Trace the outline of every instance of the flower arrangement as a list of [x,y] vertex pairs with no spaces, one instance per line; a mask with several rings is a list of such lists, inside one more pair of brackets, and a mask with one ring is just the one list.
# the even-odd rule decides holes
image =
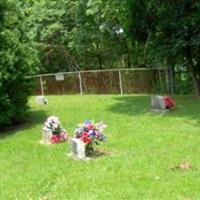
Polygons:
[[53,144],[56,143],[64,141],[68,139],[68,136],[65,130],[61,127],[60,122],[58,118],[54,116],[50,116],[50,118],[49,116],[44,124],[44,128],[49,129],[52,131],[51,143]]
[[80,140],[86,144],[86,156],[89,156],[93,154],[94,152],[94,145],[99,145],[100,142],[106,142],[107,138],[106,137],[103,133],[104,129],[108,126],[102,122],[96,123],[96,125],[93,121],[89,120],[88,120],[83,123],[84,124],[79,124],[75,130],[75,137],[80,139]]
[[166,109],[170,109],[174,107],[175,105],[175,101],[171,98],[173,97],[168,96],[164,96],[164,100],[166,108]]

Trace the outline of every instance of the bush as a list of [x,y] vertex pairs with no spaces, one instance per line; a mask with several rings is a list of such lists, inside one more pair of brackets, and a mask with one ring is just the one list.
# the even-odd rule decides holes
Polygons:
[[[33,84],[31,79],[29,78],[34,72],[36,60],[35,53],[31,47],[32,46],[24,34],[25,30],[23,30],[24,25],[22,21],[23,17],[17,4],[15,1],[9,1],[6,3],[0,3],[0,9],[1,11],[0,20],[2,23],[0,27],[0,114],[0,128],[6,125],[12,124],[18,122],[25,116],[27,109],[27,105],[28,97],[31,93],[31,89]],[[5,15],[2,13],[6,13]]]
[[185,71],[181,70],[183,71],[177,71],[175,74],[175,93],[177,94],[186,95],[190,94],[188,95],[194,94],[193,83],[193,81],[191,75]]

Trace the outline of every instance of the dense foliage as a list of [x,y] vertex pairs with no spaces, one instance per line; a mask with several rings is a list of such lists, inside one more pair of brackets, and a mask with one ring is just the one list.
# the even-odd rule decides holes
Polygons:
[[[184,71],[177,79],[177,90],[181,85],[185,85],[184,91],[192,91],[188,88],[193,80],[197,93],[200,93],[200,51],[200,30],[199,26],[200,16],[200,5],[199,1],[187,0],[166,1],[154,0],[147,0],[133,1],[127,0],[123,1],[117,0],[100,0],[96,1],[88,0],[77,0],[73,1],[67,0],[54,1],[46,0],[41,0],[33,3],[29,8],[29,15],[30,27],[29,32],[33,40],[37,43],[40,54],[40,59],[42,67],[39,69],[41,73],[87,69],[119,68],[128,67],[149,67],[166,66],[171,67],[174,73],[177,71]],[[180,93],[180,90],[175,91]],[[187,76],[184,78],[186,72]]]
[[2,2],[1,0],[0,5],[1,14],[0,17],[1,24],[0,29],[0,113],[1,111],[0,120],[0,127],[6,124],[15,123],[19,121],[23,118],[27,108],[27,99],[31,92],[32,80],[28,77],[34,73],[34,64],[38,58],[34,57],[35,54],[28,39],[24,33],[26,31],[25,26],[24,13],[21,7],[21,4],[10,1]]
[[160,63],[165,63],[169,65],[173,66],[174,70],[178,69],[185,70],[190,73],[195,84],[196,92],[200,95],[200,25],[199,27],[200,19],[200,1],[195,0],[171,0],[167,1],[153,0],[143,0],[139,1],[135,1],[131,4],[132,10],[132,32],[135,39],[146,43],[145,45],[147,48],[151,57],[158,59]]

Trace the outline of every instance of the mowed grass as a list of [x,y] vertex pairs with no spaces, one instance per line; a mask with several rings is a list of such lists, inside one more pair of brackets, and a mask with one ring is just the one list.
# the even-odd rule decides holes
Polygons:
[[[177,107],[174,111],[164,114],[157,114],[149,111],[150,97],[146,95],[136,96],[93,95],[83,96],[76,96],[48,96],[49,105],[37,105],[34,97],[30,99],[31,113],[26,124],[13,130],[1,133],[1,142],[0,146],[1,158],[1,169],[0,173],[1,191],[1,200],[17,199],[22,200],[36,199],[43,200],[130,200],[136,199],[141,200],[200,200],[200,101],[191,97],[176,97]],[[53,145],[42,145],[38,142],[41,138],[41,129],[46,118],[51,115],[58,116],[64,128],[68,131],[72,138],[75,125],[87,119],[92,119],[97,122],[103,120],[108,126],[105,133],[108,137],[108,142],[100,145],[99,148],[109,154],[100,156],[87,161],[75,160],[67,155],[70,151],[70,147],[69,143],[64,143]],[[191,164],[192,168],[188,170],[177,169],[171,170],[176,166],[185,161]]]

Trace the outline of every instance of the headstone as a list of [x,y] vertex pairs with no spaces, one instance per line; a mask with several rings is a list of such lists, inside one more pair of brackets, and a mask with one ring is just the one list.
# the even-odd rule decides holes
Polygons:
[[42,131],[42,139],[41,143],[46,144],[51,144],[52,130],[51,129],[43,128]]
[[85,146],[85,143],[80,140],[81,139],[76,138],[72,138],[71,141],[71,155],[77,158],[82,159],[86,159],[85,148],[86,150]]
[[163,96],[155,96],[151,97],[151,106],[152,110],[159,111],[167,111],[164,98]]
[[47,99],[43,96],[37,96],[36,98],[36,102],[39,104],[47,104],[48,103]]

